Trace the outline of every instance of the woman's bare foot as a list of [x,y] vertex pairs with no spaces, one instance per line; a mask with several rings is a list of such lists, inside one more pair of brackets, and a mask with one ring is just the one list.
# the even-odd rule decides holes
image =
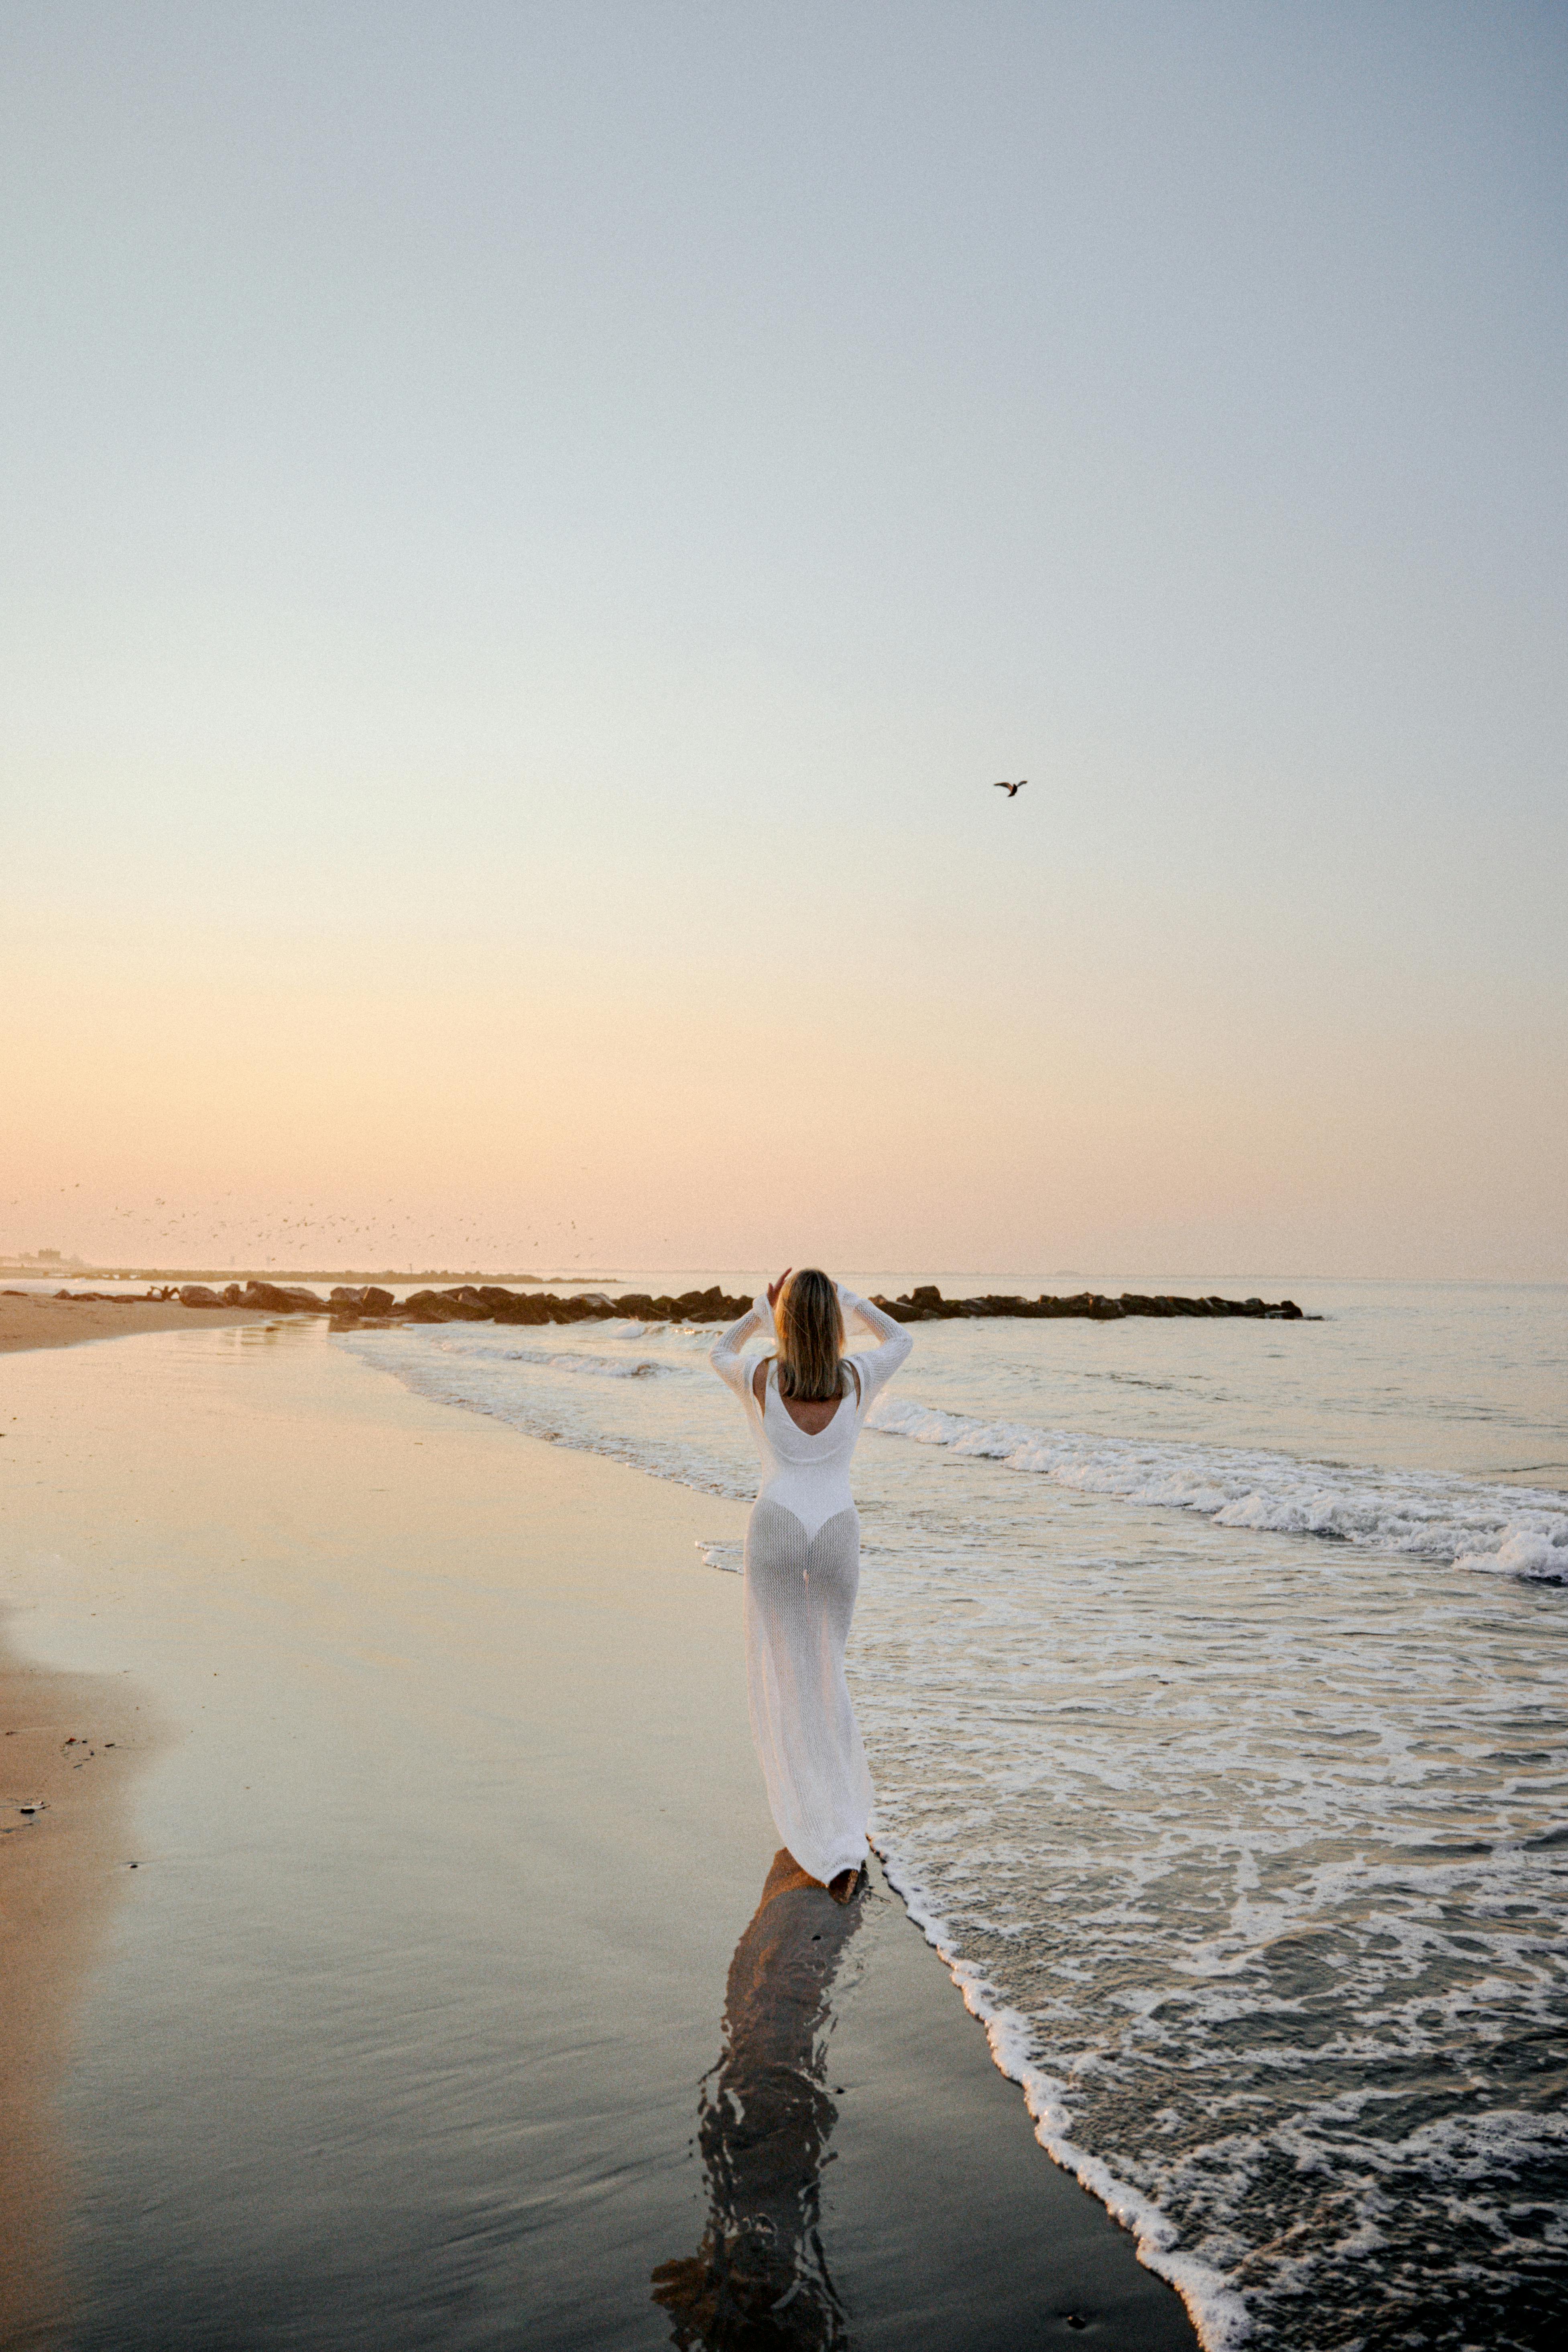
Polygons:
[[842,1906],[847,1906],[858,1889],[862,1872],[857,1868],[845,1868],[829,1882],[827,1890],[834,1900]]

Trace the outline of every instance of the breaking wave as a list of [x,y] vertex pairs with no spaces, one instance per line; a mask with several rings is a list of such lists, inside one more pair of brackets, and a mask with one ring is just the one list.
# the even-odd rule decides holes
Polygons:
[[1050,1479],[1068,1487],[1142,1506],[1189,1510],[1235,1528],[1310,1536],[1548,1582],[1568,1583],[1568,1515],[1561,1495],[1427,1473],[1342,1467],[1267,1452],[1170,1443],[1151,1444],[984,1421],[889,1393],[871,1409],[868,1424],[888,1433]]

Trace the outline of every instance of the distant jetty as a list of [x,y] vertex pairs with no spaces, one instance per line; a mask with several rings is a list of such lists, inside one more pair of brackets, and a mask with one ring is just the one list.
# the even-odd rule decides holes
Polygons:
[[[421,1289],[400,1301],[377,1285],[337,1285],[325,1298],[304,1285],[251,1281],[228,1283],[220,1290],[198,1282],[152,1287],[143,1296],[146,1300],[177,1301],[193,1309],[237,1308],[280,1314],[327,1314],[339,1322],[428,1324],[466,1321],[535,1326],[616,1318],[726,1325],[749,1311],[751,1299],[725,1295],[719,1286],[676,1296],[626,1293],[615,1298],[599,1290],[563,1296],[531,1290],[526,1294],[493,1284],[465,1284],[443,1290]],[[929,1284],[893,1299],[877,1296],[872,1302],[899,1322],[991,1318],[1116,1320],[1130,1318],[1245,1318],[1277,1320],[1310,1319],[1294,1301],[1121,1293],[1118,1297],[1087,1291],[1065,1297],[993,1294],[951,1300]],[[129,1294],[61,1289],[57,1297],[130,1302]]]

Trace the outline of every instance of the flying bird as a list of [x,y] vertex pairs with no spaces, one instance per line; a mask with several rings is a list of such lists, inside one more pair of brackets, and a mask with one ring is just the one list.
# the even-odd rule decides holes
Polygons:
[[1019,790],[1023,789],[1028,780],[1021,779],[1016,782],[1000,781],[993,788],[1005,790],[1010,797],[1015,797]]

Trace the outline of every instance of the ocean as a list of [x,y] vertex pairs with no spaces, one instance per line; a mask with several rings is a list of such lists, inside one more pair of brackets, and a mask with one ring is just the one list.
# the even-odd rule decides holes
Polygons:
[[[855,1463],[865,1550],[848,1671],[878,1789],[877,1834],[892,1878],[988,2031],[998,2066],[1020,2083],[1043,2144],[1135,2231],[1144,2260],[1180,2287],[1209,2347],[1541,2347],[1568,2304],[1568,1294],[1562,1286],[1285,1283],[1252,1276],[1202,1287],[1296,1300],[1322,1321],[976,1322],[915,1326],[915,1354],[875,1411]],[[713,1330],[621,1321],[540,1330],[466,1325],[361,1332],[339,1343],[425,1396],[726,1497],[754,1492],[756,1465],[740,1413],[706,1364]],[[1079,1288],[1068,1276],[848,1274],[863,1291]],[[642,1275],[628,1286],[751,1286],[736,1274]],[[716,1570],[740,1568],[737,1545],[704,1547]]]

